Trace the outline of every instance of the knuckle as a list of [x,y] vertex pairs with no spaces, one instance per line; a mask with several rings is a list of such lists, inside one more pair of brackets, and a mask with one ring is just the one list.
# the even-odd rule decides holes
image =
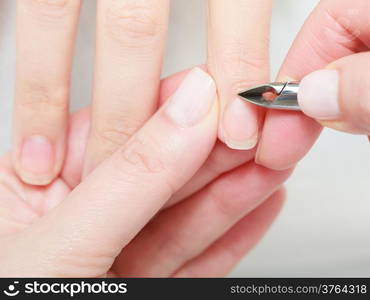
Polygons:
[[312,48],[314,52],[328,61],[332,61],[338,59],[338,57],[333,50],[333,47],[337,48],[339,45],[352,52],[358,52],[367,48],[360,38],[361,32],[360,30],[353,26],[352,18],[360,11],[357,9],[351,9],[347,15],[340,13],[334,9],[336,6],[333,2],[329,1],[323,4],[321,12],[320,10],[321,17],[324,21],[321,27],[321,30],[310,29],[309,33],[311,34],[313,38],[319,41],[324,40],[331,40],[331,45],[322,42],[314,43],[307,43],[307,46]]
[[107,32],[113,39],[118,41],[125,47],[136,47],[145,46],[152,43],[164,32],[166,27],[161,20],[158,10],[156,9],[154,5],[150,5],[145,1],[125,1],[121,2],[115,2],[107,9],[105,19],[105,27]]
[[248,84],[259,83],[268,77],[268,41],[263,40],[259,41],[260,45],[251,47],[240,41],[233,39],[226,41],[224,47],[214,54],[211,52],[209,57],[211,66],[214,70],[216,68],[215,72],[219,74],[225,74],[233,83],[234,81],[235,88],[248,82]]
[[135,138],[129,141],[127,145],[122,151],[122,157],[124,161],[134,166],[142,172],[151,174],[152,173],[159,173],[165,171],[165,166],[164,162],[160,159],[161,155],[157,152],[151,150],[159,148],[156,142],[152,139],[148,138],[148,136],[144,139],[137,135]]
[[137,120],[123,112],[109,112],[97,116],[96,120],[92,125],[92,133],[98,140],[113,146],[115,151],[117,147],[123,145],[140,127],[142,122],[139,120]]
[[97,132],[98,140],[99,140],[104,143],[107,143],[115,148],[111,150],[112,154],[117,146],[118,147],[123,144],[128,140],[131,135],[132,134],[128,131],[115,128],[106,128],[108,129],[104,129]]
[[122,145],[131,137],[134,132],[134,130],[127,127],[128,128],[124,128],[121,126],[117,127],[109,125],[105,127],[100,129],[94,130],[94,135],[97,136],[98,140],[99,140],[104,143],[108,143],[110,145],[114,146],[114,148]]
[[[154,139],[147,136],[144,138],[139,135],[137,135],[127,143],[127,145],[120,151],[122,160],[123,158],[124,164],[132,165],[136,173],[143,175],[149,175],[149,180],[153,174],[159,178],[160,178],[161,192],[169,197],[175,193],[177,189],[170,174],[167,169],[164,159],[166,155],[160,151],[161,147]],[[128,168],[122,168],[126,170]]]
[[68,106],[68,88],[63,86],[59,87],[55,87],[47,86],[47,84],[42,84],[35,82],[27,82],[23,83],[17,96],[18,102],[22,108],[25,108],[32,111],[37,112],[63,111],[67,110]]
[[265,78],[267,71],[266,73],[267,67],[266,69],[267,64],[265,59],[256,55],[246,56],[241,54],[229,59],[234,61],[235,71],[231,71],[236,81],[241,78],[245,78],[246,74],[255,74],[246,79],[250,81],[255,80],[259,81]]

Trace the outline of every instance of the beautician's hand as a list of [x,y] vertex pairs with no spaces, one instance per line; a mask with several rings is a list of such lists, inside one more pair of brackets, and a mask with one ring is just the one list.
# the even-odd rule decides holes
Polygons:
[[318,120],[322,125],[346,132],[370,135],[370,31],[369,22],[370,2],[366,0],[342,0],[338,1],[323,1],[313,16],[315,22],[308,22],[310,30],[302,33],[298,39],[305,39],[312,49],[322,49],[317,54],[316,59],[329,56],[333,60],[342,56],[346,56],[332,62],[324,69],[311,73],[302,79],[299,91],[298,99],[304,113]]
[[[302,29],[298,35],[280,71],[279,79],[302,80],[299,92],[299,101],[305,113],[318,120],[323,125],[343,131],[352,132],[369,135],[370,121],[369,115],[370,106],[369,95],[370,83],[369,79],[370,53],[370,31],[369,27],[370,1],[366,0],[322,0],[306,21]],[[265,119],[263,135],[257,156],[257,160],[264,165],[280,168],[288,165],[292,162],[292,158],[305,153],[315,140],[322,127],[314,120],[297,112],[269,111]],[[270,155],[272,150],[280,163]],[[286,147],[279,147],[282,140]],[[322,69],[321,71],[310,73]]]
[[[198,188],[198,192],[186,198],[180,195],[182,190],[198,186],[201,178],[210,178],[217,170],[213,169],[216,157],[207,158],[214,145],[217,133],[217,106],[215,102],[215,86],[212,79],[204,72],[197,68],[187,73],[183,72],[164,81],[161,90],[161,95],[173,95],[151,119],[122,146],[103,162],[80,183],[89,125],[89,112],[85,109],[71,118],[66,159],[60,176],[47,187],[41,187],[23,184],[16,175],[8,156],[1,158],[0,211],[0,237],[2,246],[0,250],[0,276],[200,276],[223,276],[261,237],[278,212],[284,196],[280,187],[291,171],[278,172],[266,169],[251,162],[222,175]],[[171,197],[183,201],[157,213]],[[180,87],[173,93],[181,81]]]

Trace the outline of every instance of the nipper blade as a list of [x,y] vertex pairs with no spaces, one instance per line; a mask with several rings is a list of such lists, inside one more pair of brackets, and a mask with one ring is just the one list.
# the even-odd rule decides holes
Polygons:
[[[238,95],[248,102],[267,108],[273,109],[301,111],[297,99],[297,94],[299,86],[299,82],[273,82],[255,86],[242,92],[238,94]],[[266,93],[270,93],[274,98],[269,100],[265,97]]]

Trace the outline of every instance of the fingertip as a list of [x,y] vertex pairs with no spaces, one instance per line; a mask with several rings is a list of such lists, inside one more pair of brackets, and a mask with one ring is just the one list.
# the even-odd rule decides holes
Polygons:
[[303,112],[310,117],[321,120],[330,120],[339,119],[341,112],[340,113],[338,93],[339,85],[339,74],[337,70],[333,69],[323,69],[310,73],[301,80],[298,92],[298,102]]
[[23,139],[18,147],[20,148],[15,151],[16,155],[13,156],[15,168],[22,181],[28,184],[42,186],[50,184],[56,176],[58,172],[58,166],[56,160],[55,146],[47,137],[40,135],[31,135]]
[[219,125],[220,129],[219,130],[222,136],[222,140],[229,148],[237,150],[249,150],[255,147],[258,141],[259,134],[258,123],[258,112],[255,108],[237,97],[229,102],[224,109],[221,117],[221,121]]

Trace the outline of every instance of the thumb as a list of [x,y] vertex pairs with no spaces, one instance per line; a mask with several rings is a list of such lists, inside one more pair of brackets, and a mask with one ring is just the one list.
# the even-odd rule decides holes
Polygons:
[[304,113],[313,118],[318,120],[324,126],[345,132],[370,135],[370,52],[366,52],[347,56],[329,65],[327,69],[316,71],[304,77],[300,84],[298,95],[298,101]]
[[[207,158],[216,140],[217,124],[217,113],[215,85],[211,77],[198,68],[194,68],[187,76],[171,98],[128,142],[94,170],[61,204],[31,227],[18,238],[27,250],[26,262],[22,267],[26,275],[61,276],[98,276],[106,273],[121,250],[145,225],[164,204],[172,194],[190,179]],[[35,274],[35,265],[39,273]]]

